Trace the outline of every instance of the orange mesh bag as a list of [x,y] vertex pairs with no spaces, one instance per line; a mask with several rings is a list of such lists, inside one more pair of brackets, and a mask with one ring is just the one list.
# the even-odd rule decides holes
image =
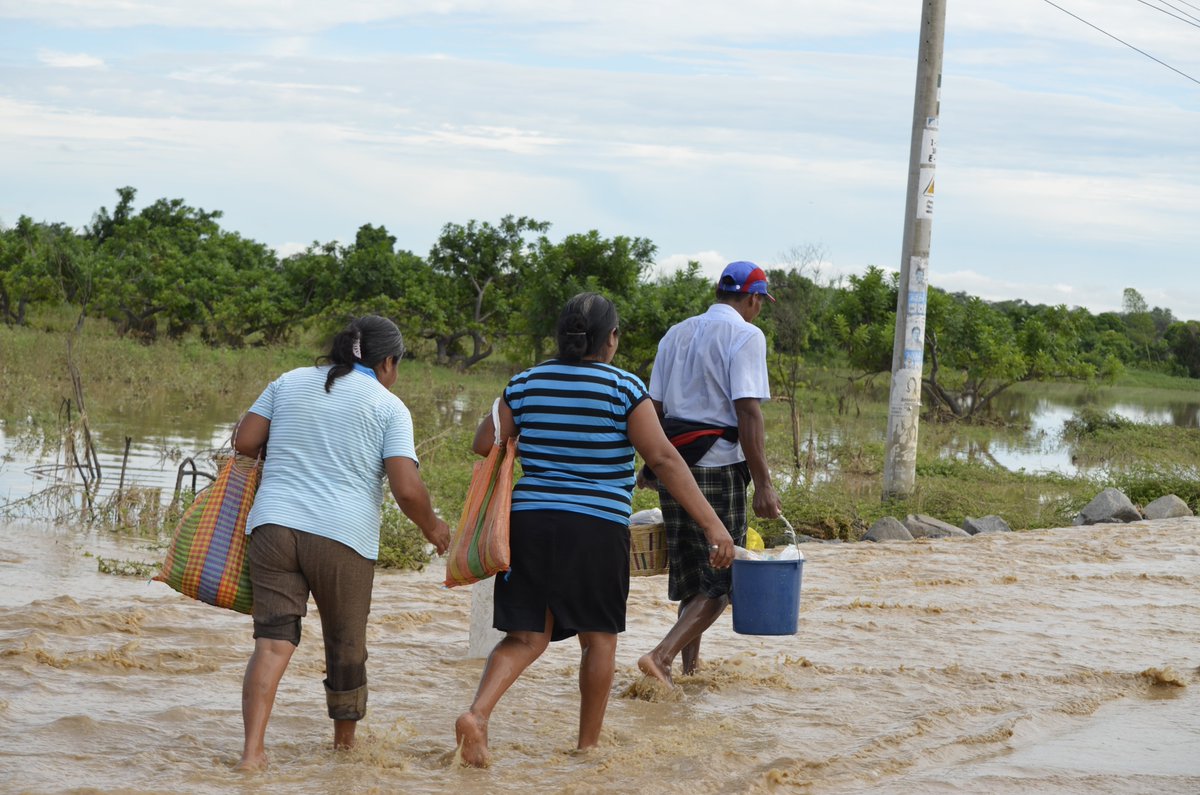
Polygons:
[[458,526],[452,536],[447,556],[445,585],[451,587],[479,582],[510,567],[510,514],[516,446],[515,439],[507,439],[502,444],[498,441],[499,425],[497,405],[493,405],[493,417],[497,433],[497,442],[483,460],[475,462],[471,482]]
[[221,469],[215,481],[199,492],[178,523],[160,572],[151,579],[165,583],[180,593],[206,603],[244,613],[252,611],[252,594],[247,556],[248,538],[245,533],[247,518],[261,477],[262,459],[244,456],[234,452]]

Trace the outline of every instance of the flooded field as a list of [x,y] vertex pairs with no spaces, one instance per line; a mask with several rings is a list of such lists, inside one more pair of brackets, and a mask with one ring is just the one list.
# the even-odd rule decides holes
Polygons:
[[648,685],[634,663],[671,625],[675,607],[665,599],[665,577],[635,578],[601,748],[576,755],[578,645],[554,644],[502,701],[491,722],[493,767],[477,771],[453,765],[453,719],[471,700],[483,661],[466,657],[470,591],[442,589],[440,562],[419,573],[378,572],[369,632],[371,697],[358,749],[335,755],[325,711],[319,622],[310,609],[303,640],[281,685],[267,739],[272,768],[254,776],[233,771],[241,749],[240,681],[252,645],[250,618],[187,600],[159,583],[98,573],[97,557],[154,562],[162,554],[155,544],[46,524],[11,522],[0,526],[0,790],[26,793],[628,792],[995,793],[1196,793],[1200,782],[1200,518],[891,544],[807,544],[798,635],[782,637],[736,636],[726,613],[705,639],[702,669],[670,693]]

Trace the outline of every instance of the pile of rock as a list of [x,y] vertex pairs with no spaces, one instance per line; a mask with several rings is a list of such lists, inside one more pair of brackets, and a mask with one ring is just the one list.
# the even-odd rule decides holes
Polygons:
[[[963,537],[996,532],[1011,532],[1011,527],[1000,516],[990,515],[979,518],[967,517],[961,528],[923,514],[909,514],[903,521],[891,516],[885,516],[876,521],[862,537],[863,541],[909,541],[919,538]],[[1073,520],[1076,525],[1131,522],[1143,519],[1154,520],[1192,516],[1193,512],[1187,503],[1174,494],[1167,495],[1155,500],[1140,510],[1118,489],[1108,488],[1096,496]]]
[[1155,520],[1192,516],[1193,512],[1184,500],[1173,494],[1163,496],[1146,505],[1140,512],[1124,493],[1115,488],[1107,488],[1095,497],[1074,519],[1074,525],[1087,525],[1105,523],[1123,523],[1142,519]]

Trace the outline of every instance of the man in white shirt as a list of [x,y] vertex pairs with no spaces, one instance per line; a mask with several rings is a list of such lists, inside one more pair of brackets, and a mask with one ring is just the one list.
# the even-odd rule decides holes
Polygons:
[[[688,463],[696,481],[738,545],[744,546],[747,526],[746,493],[750,480],[754,483],[753,510],[758,517],[773,518],[781,514],[780,498],[772,486],[764,450],[765,434],[760,402],[769,398],[765,335],[751,322],[760,314],[763,300],[772,300],[764,271],[752,262],[738,261],[727,265],[716,285],[716,302],[705,312],[673,326],[660,342],[648,391],[666,430]],[[670,685],[673,660],[682,651],[682,672],[689,675],[697,667],[701,635],[729,605],[731,570],[711,567],[709,546],[702,531],[662,486],[658,487],[667,537],[669,561],[669,598],[680,602],[677,622],[655,649],[639,658],[639,669]],[[643,480],[640,485],[654,485],[653,481]]]

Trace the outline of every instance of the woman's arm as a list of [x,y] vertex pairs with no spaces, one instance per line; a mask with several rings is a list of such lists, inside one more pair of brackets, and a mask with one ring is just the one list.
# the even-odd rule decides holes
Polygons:
[[[495,432],[491,410],[478,425],[471,449],[478,455],[485,456],[489,453],[495,441]],[[503,398],[498,398],[501,429],[500,440],[517,436],[517,431],[511,410]]]
[[444,553],[450,543],[450,529],[447,523],[438,517],[434,512],[428,491],[419,474],[416,463],[411,459],[400,455],[384,459],[385,470],[393,496],[403,513],[416,524],[428,541],[434,545],[439,554]]
[[240,420],[234,431],[234,446],[237,452],[250,457],[257,457],[263,452],[269,436],[270,420],[258,414],[248,411]]
[[663,432],[652,401],[644,400],[631,412],[628,422],[628,436],[637,451],[654,471],[659,480],[702,529],[710,545],[716,545],[716,549],[710,549],[710,564],[718,569],[730,566],[734,557],[732,537],[698,487],[689,469],[677,451],[670,443]]

